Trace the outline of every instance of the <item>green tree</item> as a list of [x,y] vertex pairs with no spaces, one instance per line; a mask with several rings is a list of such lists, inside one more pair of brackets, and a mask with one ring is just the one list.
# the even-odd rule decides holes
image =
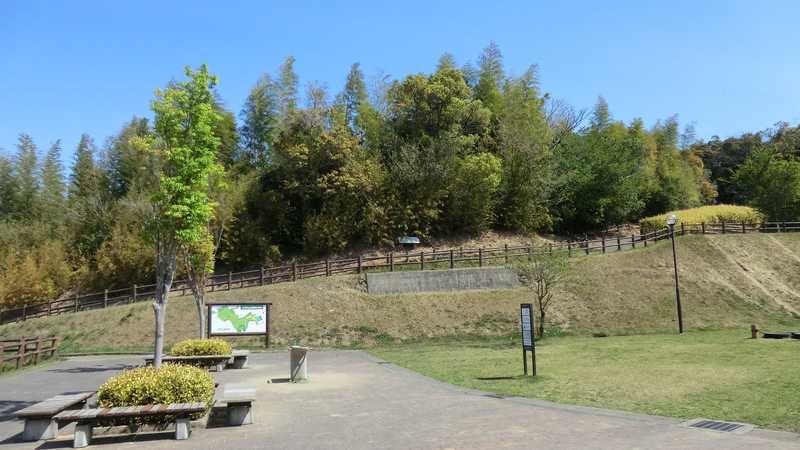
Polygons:
[[245,153],[247,157],[252,163],[262,166],[269,160],[269,150],[276,136],[279,119],[278,100],[279,93],[277,87],[268,74],[264,74],[257,82],[248,95],[240,115],[243,123],[240,132]]
[[531,66],[521,77],[506,81],[498,107],[496,136],[497,142],[497,151],[503,162],[503,175],[499,193],[500,201],[499,205],[498,224],[504,228],[517,231],[531,232],[551,228],[552,220],[549,213],[549,199],[553,184],[552,175],[552,156],[549,144],[551,140],[549,127],[543,110],[544,100],[539,94],[535,66]]
[[156,299],[153,305],[156,323],[154,366],[160,366],[163,350],[167,300],[175,273],[177,253],[181,249],[191,248],[207,238],[206,228],[216,206],[209,198],[209,177],[219,174],[222,169],[216,159],[221,140],[213,132],[221,117],[216,107],[212,90],[218,81],[215,76],[209,74],[207,66],[203,64],[198,70],[184,69],[189,80],[170,84],[165,90],[157,90],[152,106],[155,115],[154,126],[154,136],[147,142],[139,142],[146,148],[154,149],[159,159],[158,188],[152,200],[154,213],[149,224],[149,235],[155,245],[156,267]]
[[800,161],[784,157],[773,147],[758,150],[751,155],[736,171],[732,177],[732,182],[740,192],[746,192],[746,203],[760,210],[771,220],[780,221],[793,221],[800,217]]
[[278,109],[281,117],[285,118],[297,109],[298,99],[298,77],[294,69],[295,58],[289,55],[279,69],[277,84],[278,100]]
[[70,200],[73,202],[79,199],[91,198],[99,194],[101,187],[101,174],[95,160],[96,148],[93,139],[87,134],[82,134],[76,150],[72,171],[70,175],[68,191]]
[[341,104],[344,108],[345,119],[347,123],[355,133],[360,133],[357,121],[357,117],[361,109],[368,104],[368,95],[363,73],[360,68],[359,63],[353,63],[347,77],[344,89],[339,95],[336,103]]
[[37,173],[38,162],[36,146],[30,136],[24,133],[19,135],[16,154],[13,161],[14,167],[14,178],[16,187],[15,210],[18,217],[29,220],[33,219],[37,211],[38,199],[40,187],[40,182]]
[[501,100],[501,88],[504,82],[503,56],[497,44],[493,40],[482,52],[478,59],[478,80],[475,89],[476,98],[482,101],[482,103],[492,111],[496,113],[499,108]]
[[156,159],[152,153],[142,152],[134,143],[148,136],[151,132],[150,125],[148,119],[135,117],[124,125],[118,134],[109,140],[104,153],[103,168],[108,180],[108,189],[113,199],[119,199],[125,197],[128,193],[137,191],[146,192],[156,184],[155,176],[157,172]]
[[7,218],[12,216],[15,212],[15,200],[17,196],[17,187],[13,171],[13,165],[10,159],[3,155],[0,155],[0,216]]
[[40,214],[50,223],[56,226],[63,224],[65,201],[65,186],[63,176],[63,170],[61,160],[61,145],[60,141],[56,141],[49,149],[42,164],[41,175]]

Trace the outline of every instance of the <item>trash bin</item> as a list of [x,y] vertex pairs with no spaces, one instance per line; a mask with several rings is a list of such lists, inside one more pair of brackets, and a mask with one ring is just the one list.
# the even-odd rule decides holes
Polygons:
[[311,348],[299,346],[292,346],[289,348],[290,356],[290,380],[293,382],[306,380],[308,379],[307,360],[307,355]]

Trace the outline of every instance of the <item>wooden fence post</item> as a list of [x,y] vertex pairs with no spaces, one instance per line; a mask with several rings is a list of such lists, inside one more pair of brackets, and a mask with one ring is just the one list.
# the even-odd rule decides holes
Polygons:
[[644,246],[646,249],[647,245],[647,235],[642,235],[640,231],[640,240],[643,240]]
[[328,277],[331,275],[330,270],[330,260],[327,258],[326,257],[325,264],[325,276]]
[[532,248],[529,244],[529,246],[527,246],[527,256],[528,262],[531,262],[532,260]]
[[454,267],[454,250],[452,249],[450,249],[449,253],[450,269],[453,269]]
[[553,247],[552,243],[548,243],[548,253],[551,257],[553,253],[552,247]]
[[264,266],[260,266],[259,281],[259,285],[262,286],[264,285]]
[[686,234],[685,231],[685,226],[684,222],[681,222],[681,234],[682,236]]
[[504,244],[504,260],[506,265],[507,265],[509,260],[508,251],[508,243]]
[[108,306],[108,289],[105,289],[104,292],[104,308],[107,308]]
[[292,280],[293,282],[296,281],[297,277],[297,266],[296,261],[293,261],[292,264]]
[[232,272],[229,271],[228,274],[227,279],[227,283],[226,290],[230,291],[231,290],[232,278]]
[[27,314],[26,311],[27,305],[25,304],[23,304],[23,320],[24,322],[27,318]]
[[78,312],[79,308],[79,298],[77,293],[76,292],[74,303],[75,303],[74,308],[74,312]]
[[38,364],[40,359],[40,355],[41,349],[42,338],[41,336],[37,336],[35,351],[34,358],[34,364]]
[[632,233],[631,238],[632,248],[636,248],[636,246],[635,235],[633,234]]
[[394,270],[394,259],[393,252],[390,252],[390,256],[389,254],[390,260],[390,271],[393,272]]
[[424,251],[421,251],[420,254],[420,270],[424,270]]
[[706,231],[705,222],[701,222],[701,228],[702,234],[706,234]]
[[24,364],[26,345],[26,339],[23,335],[20,339],[20,342],[18,350],[18,354],[16,364],[16,369],[20,369]]
[[588,238],[584,240],[585,248],[585,254],[588,255],[589,255],[590,251],[589,247],[589,243]]
[[605,236],[601,236],[601,241],[602,253],[605,254],[606,252]]
[[479,267],[482,267],[483,265],[483,251],[482,247],[480,247],[478,252],[479,260]]
[[722,234],[725,234],[726,232],[726,228],[724,220],[721,224],[722,226]]
[[572,258],[572,245],[571,241],[568,241],[568,257]]
[[362,257],[360,254],[357,259],[357,273],[362,273]]
[[135,283],[133,286],[133,294],[132,299],[133,297],[133,302],[136,302],[137,298],[137,286]]
[[745,234],[746,232],[746,226],[744,221],[742,221],[742,233]]
[[616,238],[618,251],[621,251],[621,239],[619,234],[617,234]]

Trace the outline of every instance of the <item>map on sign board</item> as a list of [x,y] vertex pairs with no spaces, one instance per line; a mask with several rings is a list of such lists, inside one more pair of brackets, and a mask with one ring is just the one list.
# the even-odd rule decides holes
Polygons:
[[533,345],[533,331],[531,304],[521,304],[520,314],[522,334],[523,347],[527,349],[531,348]]
[[231,304],[229,305],[210,305],[209,324],[210,335],[219,334],[267,334],[267,315],[268,313],[266,304]]

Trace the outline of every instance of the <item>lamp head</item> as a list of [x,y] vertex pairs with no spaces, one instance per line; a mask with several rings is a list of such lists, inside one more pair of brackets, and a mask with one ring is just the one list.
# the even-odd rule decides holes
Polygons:
[[672,226],[674,226],[675,225],[677,221],[677,217],[673,214],[669,216],[666,221],[667,225]]

